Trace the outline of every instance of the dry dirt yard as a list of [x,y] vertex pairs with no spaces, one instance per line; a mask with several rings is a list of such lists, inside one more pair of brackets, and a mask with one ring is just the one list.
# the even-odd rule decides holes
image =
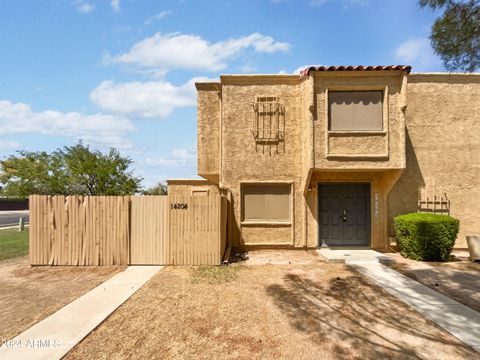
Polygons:
[[167,267],[163,269],[68,354],[65,359],[258,359],[479,359],[478,354],[346,266],[315,261],[306,263],[253,265],[235,264],[225,267]]
[[390,264],[389,266],[405,275],[430,287],[475,310],[480,312],[480,263],[470,261],[468,257],[468,253],[464,252],[455,254],[455,258],[447,262],[424,262],[408,259],[403,257],[398,253],[386,254],[396,259],[395,263]]
[[28,262],[28,256],[0,261],[0,341],[13,338],[39,321],[47,317],[77,298],[100,284],[110,277],[124,269],[123,267],[79,267],[61,266],[53,267],[47,266],[43,267],[31,267]]

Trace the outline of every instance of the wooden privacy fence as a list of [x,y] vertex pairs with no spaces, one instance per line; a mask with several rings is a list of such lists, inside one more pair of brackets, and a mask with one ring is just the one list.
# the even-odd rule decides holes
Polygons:
[[199,196],[77,196],[30,196],[30,261],[32,265],[109,265],[132,264],[183,265],[221,265],[227,242],[227,198],[219,195]]
[[29,244],[30,264],[35,265],[104,265],[125,264],[129,263],[129,197],[118,196],[114,197],[100,196],[85,197],[79,196],[36,196],[30,196],[30,215]]

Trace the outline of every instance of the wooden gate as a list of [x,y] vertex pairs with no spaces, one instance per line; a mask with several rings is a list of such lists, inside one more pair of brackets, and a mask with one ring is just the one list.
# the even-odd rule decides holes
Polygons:
[[132,196],[131,211],[131,264],[186,265],[220,265],[226,246],[226,225],[227,199],[218,195],[209,195],[207,196]]
[[167,196],[131,196],[131,247],[130,264],[169,264],[168,218],[168,206],[169,202]]

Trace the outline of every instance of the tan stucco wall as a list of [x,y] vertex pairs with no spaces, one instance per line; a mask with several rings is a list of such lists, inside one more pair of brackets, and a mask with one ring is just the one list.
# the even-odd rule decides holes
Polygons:
[[[480,231],[480,188],[477,184],[480,177],[480,136],[474,136],[480,133],[480,75],[438,75],[412,74],[407,77],[401,72],[372,73],[367,74],[355,73],[314,74],[306,79],[285,75],[222,76],[219,84],[197,86],[199,96],[198,115],[199,125],[199,174],[231,192],[234,212],[234,228],[233,246],[280,245],[317,247],[318,237],[317,202],[317,183],[322,182],[371,182],[371,247],[386,250],[389,236],[393,235],[392,219],[394,215],[417,210],[417,189],[446,193],[451,203],[451,214],[461,219],[461,232],[457,246],[464,246],[463,235]],[[327,100],[328,90],[372,90],[380,88],[386,90],[384,131],[359,134],[328,132]],[[287,224],[241,223],[241,183],[280,182],[291,183],[293,188],[291,222]],[[257,145],[251,131],[254,113],[252,105],[256,96],[278,96],[285,109],[285,143],[277,146]],[[183,184],[183,189],[172,187],[172,191],[192,191]]]
[[167,180],[168,188],[168,195],[173,196],[192,196],[193,191],[208,191],[208,195],[214,194],[218,194],[219,192],[218,186],[206,180],[186,179],[175,179],[173,180]]
[[[301,219],[302,203],[301,198],[302,190],[300,184],[302,172],[302,95],[300,87],[301,81],[297,76],[258,76],[254,77],[244,76],[221,77],[222,83],[222,149],[221,184],[231,189],[232,194],[237,231],[233,240],[233,246],[246,246],[254,244],[288,245],[294,245],[294,241],[301,239],[301,233],[295,233],[293,225],[297,219]],[[292,183],[293,191],[292,208],[292,222],[288,225],[265,224],[247,225],[242,225],[240,200],[241,196],[240,190],[242,182],[266,182],[287,182]],[[251,131],[254,117],[253,103],[256,96],[277,96],[285,109],[285,139],[284,144],[279,144],[277,154],[275,145],[257,145]]]
[[198,174],[214,182],[218,182],[218,178],[220,169],[220,135],[219,131],[220,125],[220,83],[204,83],[202,84],[197,84],[197,147],[198,159],[197,157]]
[[302,170],[299,189],[296,197],[298,205],[301,209],[295,223],[296,229],[295,246],[300,247],[302,246],[307,247],[307,217],[308,207],[306,195],[314,165],[314,131],[313,131],[315,116],[314,77],[309,77],[301,82],[300,89],[302,96],[302,119],[301,123],[302,145]]
[[[318,72],[314,74],[315,83],[316,115],[314,128],[315,134],[315,168],[320,169],[400,169],[405,167],[404,116],[402,109],[405,104],[405,76],[400,72],[371,72],[347,74],[339,73]],[[342,91],[343,90],[382,90],[384,94],[383,115],[383,131],[365,132],[328,132],[328,91]]]
[[363,154],[371,156],[372,155],[378,155],[388,157],[388,137],[387,133],[369,134],[357,134],[353,135],[344,133],[331,133],[328,137],[328,145],[329,149],[328,153],[332,155],[342,155],[346,154],[360,156]]
[[465,235],[471,233],[480,233],[480,78],[479,74],[467,75],[444,74],[440,75],[413,74],[408,77],[406,118],[407,138],[406,144],[407,162],[406,170],[390,194],[389,203],[389,233],[393,235],[393,217],[399,214],[417,211],[418,192],[422,187],[431,197],[446,194],[450,202],[450,214],[460,220],[460,233],[457,239],[456,247],[466,247]]

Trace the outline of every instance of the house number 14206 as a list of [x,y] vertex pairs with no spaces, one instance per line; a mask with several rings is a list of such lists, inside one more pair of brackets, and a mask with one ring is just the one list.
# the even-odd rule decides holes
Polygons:
[[188,204],[186,203],[173,203],[175,204],[171,204],[171,209],[188,209]]

